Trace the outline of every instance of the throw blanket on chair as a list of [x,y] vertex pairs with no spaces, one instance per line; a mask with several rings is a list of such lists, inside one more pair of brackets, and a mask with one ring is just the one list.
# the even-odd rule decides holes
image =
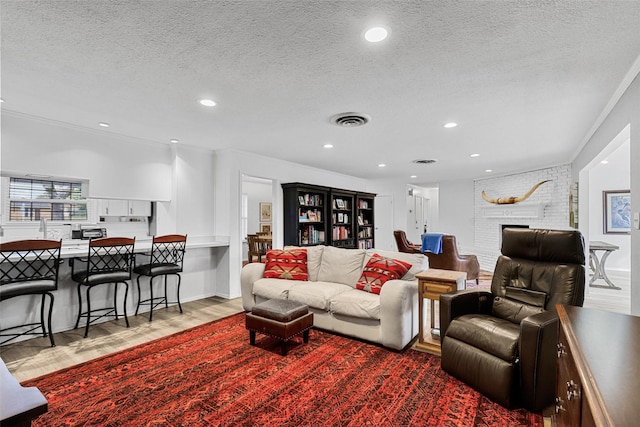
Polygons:
[[422,236],[422,245],[421,250],[423,253],[427,252],[431,252],[435,254],[439,254],[442,253],[442,241],[443,233],[424,233]]

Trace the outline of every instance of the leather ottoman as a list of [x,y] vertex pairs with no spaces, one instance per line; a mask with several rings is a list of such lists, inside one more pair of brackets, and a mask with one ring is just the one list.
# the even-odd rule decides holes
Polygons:
[[250,334],[250,344],[255,346],[255,337],[257,332],[277,338],[281,340],[281,347],[282,355],[286,357],[287,351],[287,341],[297,335],[302,333],[304,342],[308,344],[309,336],[309,331],[313,324],[313,313],[308,312],[308,306],[292,301],[280,299],[272,299],[255,305],[250,313],[246,313],[246,329],[248,329]]

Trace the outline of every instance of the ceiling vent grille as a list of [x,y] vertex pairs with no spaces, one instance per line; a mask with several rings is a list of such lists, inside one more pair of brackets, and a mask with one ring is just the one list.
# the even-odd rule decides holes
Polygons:
[[360,113],[349,112],[335,115],[331,118],[331,122],[339,126],[348,127],[356,127],[361,126],[366,124],[370,121],[370,117],[368,115]]
[[436,163],[436,160],[434,159],[419,159],[417,160],[413,160],[413,163],[418,164],[427,165],[431,164]]

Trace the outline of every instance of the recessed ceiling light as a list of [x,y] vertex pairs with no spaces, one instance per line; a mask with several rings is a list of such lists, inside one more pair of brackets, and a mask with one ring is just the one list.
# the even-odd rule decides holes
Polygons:
[[492,169],[486,169],[485,172],[490,173],[488,172],[492,172]]
[[453,128],[458,126],[458,124],[454,122],[449,122],[443,125],[446,128]]
[[600,164],[608,164],[608,160],[604,160],[600,162],[602,163]]
[[202,106],[212,107],[216,105],[216,102],[210,99],[201,99],[198,101]]
[[102,127],[106,127],[105,128],[110,126],[110,124],[105,122],[99,122],[98,125]]
[[329,143],[327,143],[323,145],[323,148],[327,148],[328,149],[333,148],[333,144]]
[[473,153],[475,154],[471,154],[470,157],[475,158],[475,157],[479,157],[481,155],[477,153]]
[[382,168],[387,166],[385,165],[387,164],[380,163],[382,164],[378,164],[378,167]]
[[417,178],[417,175],[411,175],[410,178]]
[[387,37],[388,33],[388,32],[385,28],[379,27],[375,27],[368,29],[365,33],[365,39],[370,42],[375,43],[379,42],[383,40]]
[[4,101],[4,99],[0,98],[0,103],[3,103]]
[[174,144],[180,143],[179,142],[179,140],[177,139],[171,139],[170,142]]

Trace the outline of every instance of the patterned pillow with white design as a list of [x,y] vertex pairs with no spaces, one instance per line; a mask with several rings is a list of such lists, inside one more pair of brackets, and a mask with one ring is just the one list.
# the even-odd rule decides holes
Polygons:
[[356,285],[356,289],[376,294],[380,294],[381,288],[388,280],[399,279],[403,277],[408,272],[411,267],[409,263],[395,259],[386,258],[376,253],[370,259],[364,268],[359,280]]
[[266,258],[266,264],[265,271],[263,275],[264,278],[273,278],[293,280],[301,280],[308,281],[307,258],[307,253],[306,249],[295,249],[285,250],[273,249],[267,251]]

